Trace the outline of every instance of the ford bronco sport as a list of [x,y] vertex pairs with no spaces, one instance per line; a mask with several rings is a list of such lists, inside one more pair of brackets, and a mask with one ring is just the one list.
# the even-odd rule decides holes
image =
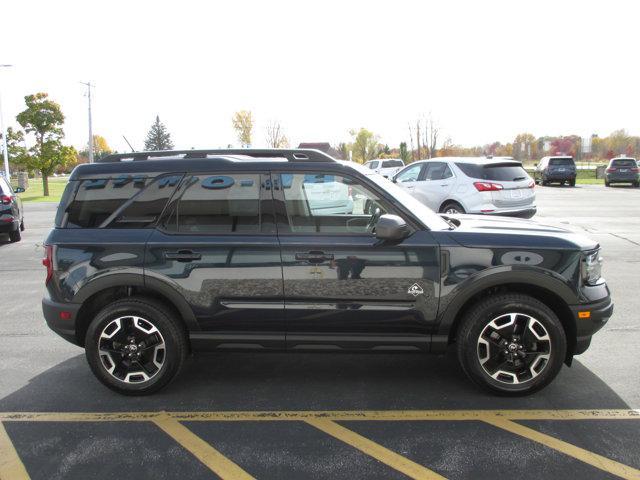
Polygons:
[[436,214],[396,185],[362,166],[336,160],[316,150],[192,150],[109,155],[95,164],[79,165],[71,175],[45,246],[46,291],[42,309],[50,328],[69,341],[84,347],[90,368],[103,384],[123,394],[149,394],[166,385],[178,372],[191,351],[237,348],[300,350],[412,351],[438,353],[454,347],[464,371],[476,384],[502,395],[530,394],[548,384],[565,364],[588,348],[592,335],[606,323],[614,310],[608,288],[601,276],[600,247],[595,241],[565,230],[528,221],[495,217]]

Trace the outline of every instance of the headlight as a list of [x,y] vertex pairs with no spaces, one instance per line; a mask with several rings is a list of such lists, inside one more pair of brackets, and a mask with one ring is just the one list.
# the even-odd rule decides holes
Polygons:
[[581,266],[581,272],[584,283],[588,285],[595,285],[601,276],[602,265],[603,259],[600,254],[600,249],[597,250],[586,252],[583,255]]

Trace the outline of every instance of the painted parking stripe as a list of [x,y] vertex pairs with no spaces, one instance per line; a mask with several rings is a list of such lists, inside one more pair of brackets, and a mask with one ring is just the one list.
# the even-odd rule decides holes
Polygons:
[[0,421],[0,480],[25,480],[30,478],[23,463],[22,463],[8,434],[2,423]]
[[314,418],[316,419],[307,419],[306,423],[336,438],[404,474],[411,478],[428,480],[435,479],[441,480],[445,478],[437,473],[402,456],[386,448],[379,444],[360,435],[355,432],[340,425],[331,420]]
[[640,409],[604,409],[602,410],[410,410],[388,411],[224,411],[202,412],[114,412],[110,413],[66,412],[0,412],[0,422],[19,421],[46,421],[75,422],[152,421],[158,418],[168,417],[180,421],[304,421],[308,419],[326,419],[336,421],[365,420],[370,421],[384,421],[441,420],[454,421],[502,418],[510,420],[588,420],[592,419],[609,420],[640,420]]
[[631,467],[586,450],[556,438],[537,431],[533,429],[504,418],[495,417],[482,419],[486,423],[542,444],[604,471],[626,479],[640,480],[640,470]]
[[224,480],[228,479],[239,480],[253,480],[253,477],[246,472],[236,464],[176,420],[168,416],[164,416],[152,419],[157,426],[170,436],[216,474]]

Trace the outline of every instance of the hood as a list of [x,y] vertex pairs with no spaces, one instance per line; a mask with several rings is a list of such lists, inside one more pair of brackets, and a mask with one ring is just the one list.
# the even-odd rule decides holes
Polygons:
[[590,250],[599,247],[598,243],[585,236],[560,227],[542,224],[536,221],[507,217],[499,217],[476,215],[448,215],[455,223],[459,223],[458,227],[450,232],[450,236],[463,246],[470,247],[504,247],[551,248],[575,250]]

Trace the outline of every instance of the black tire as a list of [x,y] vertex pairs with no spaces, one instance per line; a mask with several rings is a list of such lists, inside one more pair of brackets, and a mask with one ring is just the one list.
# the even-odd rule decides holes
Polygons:
[[637,182],[637,181],[633,183],[633,187],[636,188],[640,188],[640,182]]
[[[492,296],[475,304],[465,315],[458,331],[457,342],[458,358],[463,370],[472,381],[481,387],[494,393],[507,396],[527,395],[539,390],[549,384],[559,372],[565,359],[567,347],[566,335],[560,321],[551,309],[536,299],[524,294],[502,294]],[[490,322],[510,313],[517,313],[516,322],[523,320],[528,323],[527,317],[532,318],[544,327],[546,334],[540,337],[548,336],[548,341],[532,339],[535,351],[543,351],[543,344],[549,348],[548,360],[544,360],[540,355],[531,354],[532,362],[529,366],[541,370],[534,375],[525,367],[521,383],[509,382],[492,377],[484,367],[489,361],[481,362],[480,336],[490,328]],[[505,355],[499,351],[503,348],[508,352],[511,345],[501,346],[491,345],[497,355],[489,357],[490,350],[485,350],[490,360],[499,363]],[[526,343],[524,335],[532,336],[530,332],[523,333],[521,342]],[[508,375],[498,374],[502,368],[493,373],[504,378]],[[532,378],[527,379],[526,376],[531,374]],[[539,325],[534,324],[537,330]],[[519,378],[514,374],[513,378]]]
[[20,225],[20,231],[24,231],[25,229],[24,220],[23,220]]
[[574,179],[569,181],[568,182],[569,186],[574,187],[575,187],[576,183],[576,180]]
[[21,239],[21,233],[20,228],[16,229],[16,230],[9,233],[9,238],[11,243],[19,242]]
[[443,204],[443,205],[440,210],[440,213],[459,214],[465,214],[466,212],[462,206],[457,202],[453,201],[448,201]]
[[543,185],[541,186],[546,186],[550,183],[548,181],[543,178],[541,184]]
[[[180,322],[163,303],[147,298],[131,297],[126,299],[113,302],[102,309],[90,324],[85,337],[85,353],[89,364],[95,376],[105,385],[116,392],[126,395],[146,395],[156,392],[168,384],[178,373],[187,355],[188,349],[186,333]],[[119,360],[123,363],[127,361],[124,354],[115,360],[110,356],[106,359],[99,352],[100,335],[115,319],[122,318],[121,322],[131,322],[127,318],[132,316],[141,317],[146,322],[156,328],[164,342],[161,367],[157,369],[149,379],[133,382],[118,378],[109,372],[105,364]],[[155,349],[152,355],[156,355]],[[143,367],[135,367],[139,370]]]
[[610,182],[609,182],[605,180],[604,185],[605,183],[605,187],[610,187]]

